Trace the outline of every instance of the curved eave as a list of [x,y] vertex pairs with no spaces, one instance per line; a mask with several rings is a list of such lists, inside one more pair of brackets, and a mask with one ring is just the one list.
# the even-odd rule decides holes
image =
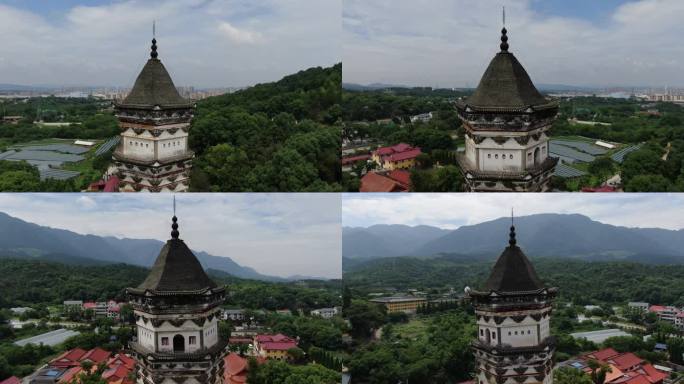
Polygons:
[[547,103],[530,105],[492,106],[481,106],[469,104],[465,101],[458,101],[455,103],[457,108],[467,113],[531,113],[557,109],[559,105],[558,101],[549,98]]
[[164,296],[186,296],[209,295],[225,292],[225,287],[218,287],[214,288],[206,287],[206,288],[195,290],[187,290],[165,291],[143,289],[133,288],[127,288],[126,291],[129,294],[137,296],[151,297]]
[[505,356],[508,355],[518,355],[526,353],[541,353],[555,349],[556,344],[556,340],[555,336],[549,336],[543,340],[539,345],[522,347],[513,347],[505,345],[495,345],[487,344],[478,339],[472,341],[470,345],[480,350],[493,354]]
[[130,109],[151,111],[160,110],[190,109],[195,108],[196,104],[194,101],[189,101],[186,103],[169,104],[159,105],[144,104],[120,103],[115,103],[115,107],[118,109]]
[[545,288],[547,287],[536,290],[526,291],[515,291],[507,292],[491,290],[489,291],[482,291],[472,290],[468,295],[475,297],[498,297],[525,296],[532,296],[558,292],[557,291],[557,287]]

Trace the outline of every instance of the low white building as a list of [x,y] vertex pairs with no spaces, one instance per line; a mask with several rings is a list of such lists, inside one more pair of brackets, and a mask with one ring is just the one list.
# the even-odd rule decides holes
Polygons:
[[224,309],[222,313],[222,320],[241,321],[245,319],[245,317],[244,310],[240,309]]
[[66,312],[79,312],[83,310],[83,301],[81,300],[67,300],[63,302],[64,310]]
[[17,315],[21,315],[31,310],[31,308],[27,307],[13,307],[15,308],[10,308],[10,310],[13,314]]
[[321,317],[327,319],[329,319],[335,316],[340,313],[339,309],[337,307],[333,307],[331,308],[323,308],[315,309],[310,312],[311,316],[316,316]]
[[430,121],[433,117],[433,113],[431,112],[427,112],[429,113],[425,113],[412,116],[410,120],[411,120],[412,123],[419,122],[425,123]]
[[637,309],[645,312],[648,311],[649,307],[649,303],[643,302],[629,302],[628,305],[629,308],[633,309]]

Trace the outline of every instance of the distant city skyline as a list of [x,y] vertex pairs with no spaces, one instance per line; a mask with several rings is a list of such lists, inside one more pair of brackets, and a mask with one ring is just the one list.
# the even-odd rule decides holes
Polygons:
[[130,0],[98,1],[53,0],[49,2],[33,0],[0,0],[0,33],[4,37],[0,51],[0,84],[58,86],[105,86],[130,87],[149,56],[152,34],[152,22],[156,20],[159,57],[170,72],[177,86],[193,86],[198,88],[241,87],[278,80],[284,76],[311,67],[332,65],[340,61],[341,27],[340,23],[341,5],[338,0],[264,0],[257,3],[246,0]]
[[368,84],[378,83],[441,87],[476,87],[490,60],[499,51],[502,5],[506,6],[506,20],[510,49],[522,63],[536,84],[559,84],[572,86],[683,87],[684,81],[680,68],[684,60],[684,48],[677,37],[684,32],[681,16],[684,12],[684,2],[676,0],[611,0],[603,1],[583,0],[570,2],[559,0],[486,0],[475,2],[464,0],[434,0],[429,3],[409,0],[381,1],[345,0],[343,8],[343,79],[345,83]]
[[684,230],[684,194],[650,193],[638,193],[616,194],[612,193],[538,194],[513,193],[507,194],[470,194],[427,193],[423,194],[342,194],[342,226],[347,227],[367,227],[378,224],[400,224],[412,226],[425,225],[448,229],[454,229],[467,225],[472,225],[505,217],[509,217],[513,208],[515,216],[526,216],[545,213],[564,214],[581,214],[601,223],[627,227],[650,228],[660,228],[674,230]]
[[[341,278],[340,197],[336,194],[176,194],[180,236],[194,250],[207,252],[215,256],[226,256],[243,266],[251,267],[261,274],[284,277],[295,275],[328,278]],[[83,234],[124,238],[169,240],[173,207],[171,194],[26,194],[0,194],[0,211],[28,222]]]

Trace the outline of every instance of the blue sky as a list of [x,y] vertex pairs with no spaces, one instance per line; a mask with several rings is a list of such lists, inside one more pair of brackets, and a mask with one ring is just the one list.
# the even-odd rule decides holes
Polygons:
[[[205,251],[217,256],[227,256],[242,265],[251,267],[264,274],[283,276],[301,275],[334,278],[341,277],[341,213],[339,194],[244,194],[177,194],[177,207],[181,236],[192,249]],[[81,234],[165,240],[169,238],[171,219],[173,212],[171,194],[65,194],[0,194],[0,211],[36,224],[70,230]]]
[[531,3],[531,8],[542,15],[547,16],[551,16],[573,18],[583,19],[600,24],[607,23],[611,15],[620,6],[633,0],[574,0],[570,1],[566,0],[536,0]]
[[343,0],[343,77],[345,82],[366,84],[377,83],[450,87],[475,87],[490,61],[499,50],[502,5],[506,6],[508,32],[510,49],[524,66],[535,83],[589,86],[684,86],[681,64],[684,60],[684,47],[679,38],[684,32],[684,0],[478,0]]
[[649,228],[684,229],[684,195],[680,194],[631,193],[624,194],[456,194],[343,194],[342,205],[342,218],[343,226],[352,227],[366,227],[377,224],[427,225],[450,229],[454,229],[464,225],[471,225],[510,215],[511,208],[514,208],[516,216],[524,216],[542,213],[581,214],[601,222],[619,226]]
[[90,1],[82,0],[0,0],[0,35],[4,36],[0,49],[0,83],[35,85],[98,85],[131,86],[148,57],[153,20],[157,20],[157,36],[160,57],[177,85],[203,87],[243,86],[277,80],[286,75],[314,66],[329,66],[341,60],[340,0],[144,0]]

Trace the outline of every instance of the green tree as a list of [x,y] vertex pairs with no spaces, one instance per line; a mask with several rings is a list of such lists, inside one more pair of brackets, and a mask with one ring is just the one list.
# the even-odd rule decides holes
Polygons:
[[346,316],[352,327],[352,334],[358,337],[367,337],[371,336],[372,332],[383,324],[384,324],[386,315],[379,305],[359,300],[353,300],[346,312]]
[[567,367],[562,367],[555,370],[553,374],[554,378],[554,383],[559,384],[592,384],[593,382],[590,377],[581,370],[573,368]]

